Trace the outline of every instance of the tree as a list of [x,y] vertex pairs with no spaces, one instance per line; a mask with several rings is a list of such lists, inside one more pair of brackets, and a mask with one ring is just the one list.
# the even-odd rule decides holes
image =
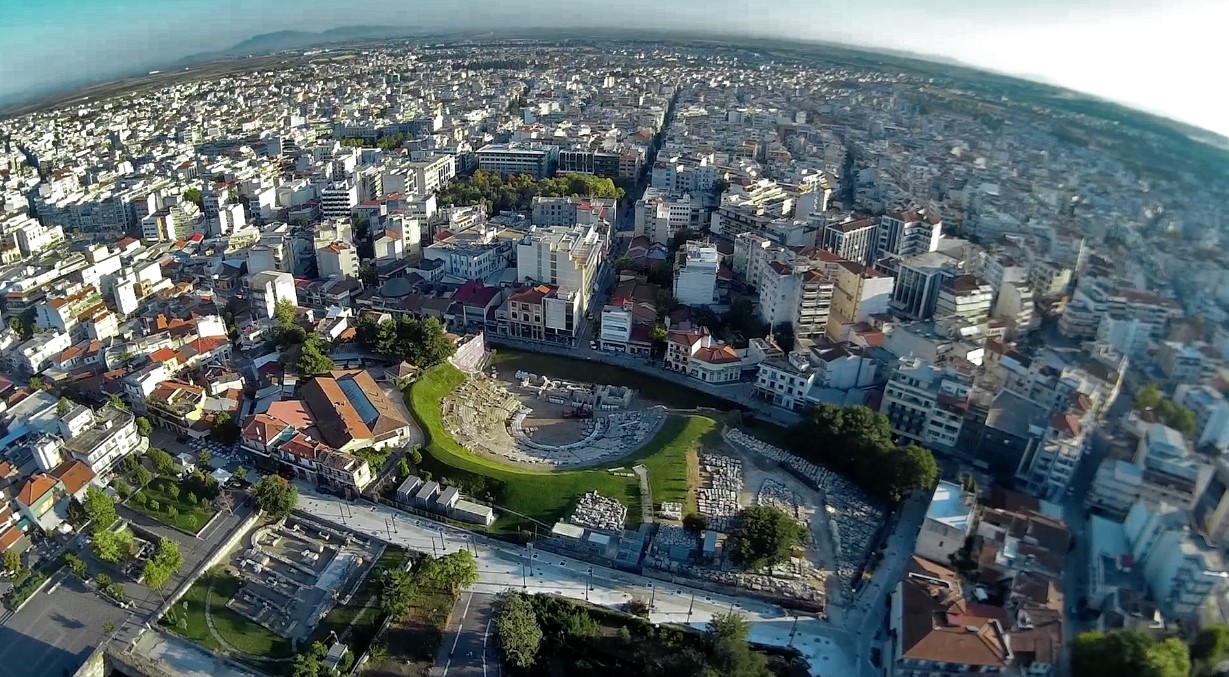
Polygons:
[[299,357],[296,363],[296,367],[301,374],[312,376],[327,373],[333,370],[335,364],[328,356],[328,346],[319,338],[313,336],[308,338],[303,342]]
[[1088,632],[1077,635],[1072,644],[1072,667],[1071,674],[1083,677],[1186,677],[1190,671],[1190,661],[1187,649],[1179,639],[1172,638],[1159,642],[1141,633],[1135,632]]
[[146,417],[137,417],[135,421],[138,434],[143,437],[148,438],[152,432],[152,425]]
[[419,447],[415,446],[410,450],[411,459],[416,467],[421,466],[423,459],[422,453]]
[[241,466],[236,469],[234,473],[234,477],[240,481],[245,481],[248,473],[246,467]]
[[169,453],[161,449],[150,447],[146,453],[146,457],[151,461],[154,471],[160,475],[171,475],[175,474],[176,466],[174,459]]
[[62,396],[57,403],[56,411],[57,415],[62,416],[67,413],[71,409],[72,403],[67,397]]
[[100,589],[105,589],[112,584],[112,578],[104,572],[100,572],[95,575],[94,580]]
[[208,468],[212,459],[211,453],[206,450],[201,450],[197,456],[197,464],[199,467]]
[[779,509],[767,506],[752,506],[741,511],[735,519],[733,529],[726,543],[725,549],[732,562],[747,570],[757,570],[780,563],[789,557],[794,547],[800,544],[805,536],[805,530]]
[[928,490],[932,488],[937,480],[939,471],[937,463],[929,450],[916,445],[911,445],[902,449],[894,449],[889,456],[891,463],[890,469],[891,481],[890,495],[893,500],[899,501],[915,489]]
[[650,338],[652,342],[659,343],[663,342],[666,340],[668,333],[665,326],[661,324],[656,324],[650,332]]
[[778,346],[783,352],[788,353],[792,352],[796,344],[794,330],[792,323],[788,322],[781,322],[775,329],[774,334],[774,338]]
[[404,456],[399,459],[397,464],[396,473],[398,480],[403,480],[409,476],[411,472],[408,462]]
[[409,573],[400,569],[387,571],[380,583],[380,590],[379,599],[381,610],[386,614],[394,618],[400,618],[408,612],[412,604],[416,587],[414,580]]
[[285,299],[279,299],[275,302],[274,311],[274,319],[279,328],[284,329],[297,324],[297,306],[293,301]]
[[617,260],[615,264],[615,270],[618,272],[622,272],[628,270],[633,270],[637,267],[635,262],[631,257],[624,255]]
[[85,560],[83,560],[72,553],[64,554],[64,562],[69,562],[69,571],[73,571],[74,575],[83,581],[87,579],[90,572],[86,567]]
[[747,641],[748,635],[748,627],[742,616],[733,612],[724,614],[713,616],[708,625],[706,635],[709,651],[711,671],[723,677],[768,677],[773,674],[767,669],[763,656],[752,651]]
[[1229,651],[1229,627],[1222,625],[1214,625],[1203,629],[1197,634],[1190,647],[1190,656],[1193,661],[1205,662],[1213,664],[1217,664],[1224,660]]
[[478,573],[477,562],[469,551],[461,550],[427,562],[424,566],[421,574],[423,580],[439,588],[445,589],[455,593],[458,589],[472,586],[478,582]]
[[150,472],[142,466],[138,466],[133,474],[133,478],[137,485],[141,487],[145,486],[152,480],[152,476]]
[[159,541],[154,554],[147,560],[143,568],[142,577],[146,585],[152,589],[157,590],[162,589],[170,578],[182,567],[184,560],[177,543],[170,539],[163,537]]
[[296,505],[298,496],[297,489],[284,478],[274,475],[270,475],[261,479],[255,486],[255,500],[259,509],[274,519],[282,519],[289,515]]
[[93,537],[92,549],[96,557],[101,561],[114,564],[130,557],[135,547],[135,541],[133,537],[128,531],[124,531],[96,530]]
[[230,413],[226,412],[222,412],[215,415],[213,423],[211,426],[211,433],[215,439],[224,444],[231,445],[238,441],[240,434],[240,429]]
[[534,664],[543,636],[531,603],[525,595],[517,592],[505,592],[500,594],[494,605],[496,629],[500,647],[505,660],[516,667],[523,669],[528,668]]
[[203,197],[201,191],[196,188],[188,188],[183,195],[184,200],[195,204],[198,208],[203,209]]
[[108,400],[108,404],[113,408],[120,411],[127,411],[128,409],[127,405],[119,395],[112,394]]
[[24,568],[19,553],[14,549],[9,549],[4,552],[2,562],[4,571],[11,576],[17,576],[15,575]]
[[1138,392],[1134,403],[1134,407],[1137,411],[1141,411],[1157,407],[1163,399],[1156,384],[1149,384]]
[[42,390],[44,386],[43,380],[38,376],[31,376],[29,380],[29,385],[30,389],[35,391]]
[[105,635],[111,635],[115,630],[115,626],[113,622],[107,621],[102,626],[102,630]]
[[94,524],[95,529],[105,529],[111,526],[118,518],[114,500],[107,493],[95,486],[91,485],[87,489],[83,504],[86,513]]
[[22,340],[28,340],[33,336],[35,328],[32,319],[32,312],[31,315],[24,314],[19,316],[11,317],[8,323],[9,328],[19,335]]

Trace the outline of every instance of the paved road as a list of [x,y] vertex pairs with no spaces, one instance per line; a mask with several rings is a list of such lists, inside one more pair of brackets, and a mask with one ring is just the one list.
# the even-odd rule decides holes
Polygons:
[[460,597],[447,626],[435,666],[431,670],[431,677],[497,677],[500,673],[498,654],[493,632],[493,604],[496,598],[496,594],[468,591]]
[[118,627],[128,615],[127,611],[102,600],[65,569],[53,577],[46,587],[15,614],[5,614],[0,627],[0,677],[57,677],[74,672],[105,639],[104,624],[111,623]]
[[701,628],[714,616],[732,611],[742,614],[749,624],[749,641],[770,646],[793,646],[809,661],[813,673],[834,677],[859,674],[854,665],[855,637],[843,627],[815,617],[800,616],[797,621],[781,607],[744,598],[719,595],[588,564],[570,558],[505,543],[416,518],[383,506],[355,503],[301,489],[298,509],[305,514],[403,547],[436,555],[467,549],[478,554],[479,580],[472,592],[494,594],[510,589],[555,594],[614,608],[636,598],[653,603],[650,621],[686,624]]

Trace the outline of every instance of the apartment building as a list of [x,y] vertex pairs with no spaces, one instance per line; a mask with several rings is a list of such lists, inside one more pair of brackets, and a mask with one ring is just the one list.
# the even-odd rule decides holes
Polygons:
[[[1110,342],[1136,351],[1146,348],[1147,341],[1162,339],[1171,319],[1181,315],[1181,306],[1175,302],[1161,298],[1153,292],[1117,286],[1106,278],[1089,275],[1081,278],[1071,299],[1065,307],[1059,321],[1059,331],[1067,337],[1086,340],[1104,336],[1103,342]],[[1108,320],[1109,325],[1104,330],[1100,326]]]
[[671,193],[649,187],[634,204],[634,235],[647,237],[650,243],[668,244],[679,233],[698,226],[699,205],[698,201],[693,203],[692,196],[688,193]]
[[835,341],[848,340],[850,330],[857,325],[869,321],[873,315],[887,314],[895,284],[895,278],[855,262],[845,261],[838,264],[835,273],[831,310],[826,331],[828,338]]
[[558,146],[532,143],[493,143],[482,147],[475,152],[479,170],[506,175],[527,174],[537,179],[548,178],[554,174],[558,161],[559,150]]
[[327,219],[334,218],[348,218],[352,216],[353,210],[359,205],[359,194],[357,185],[349,181],[333,182],[320,189],[320,207],[323,217]]
[[955,367],[940,368],[920,359],[901,359],[889,380],[882,399],[879,412],[887,416],[893,433],[904,443],[915,443],[936,451],[949,452],[954,450],[959,439],[972,388],[971,375]]
[[828,224],[822,231],[819,246],[847,260],[864,266],[871,264],[877,251],[878,239],[878,230],[876,222],[872,219],[861,219]]
[[531,228],[516,247],[517,267],[517,280],[524,282],[551,285],[558,288],[557,296],[575,298],[577,312],[582,314],[588,311],[590,299],[602,261],[608,250],[608,236],[604,225],[592,224],[587,226],[577,225],[566,227]]
[[937,251],[942,234],[942,221],[935,215],[922,211],[897,212],[879,217],[875,232],[876,240],[872,260],[877,260],[885,257],[906,258]]
[[73,343],[69,334],[52,330],[37,334],[14,348],[9,356],[11,363],[26,374],[37,374],[51,365],[53,358],[63,352]]
[[1064,413],[1053,414],[1039,443],[1023,460],[1017,474],[1018,485],[1026,487],[1029,494],[1060,502],[1086,452],[1089,440],[1087,432],[1093,421],[1087,413],[1075,410]]
[[587,225],[596,222],[613,222],[617,211],[617,200],[610,198],[596,198],[572,196],[558,197],[550,197],[534,196],[531,207],[531,222],[533,226],[555,227],[570,227],[577,224]]
[[431,195],[437,192],[439,188],[451,182],[456,177],[456,156],[449,154],[442,154],[428,159],[410,162],[407,166],[414,176],[414,191],[407,191],[403,189],[398,191],[384,190],[384,195],[394,192],[402,193],[409,192],[414,192],[420,195]]
[[344,279],[357,279],[359,275],[359,262],[357,250],[354,246],[346,242],[336,241],[316,250],[317,265],[318,273],[321,278]]
[[741,378],[743,358],[735,348],[713,338],[706,327],[701,329],[683,332],[669,332],[666,339],[666,351],[663,362],[667,368],[705,382],[714,383],[727,383],[737,381]]
[[1173,400],[1176,405],[1189,409],[1194,413],[1196,421],[1196,430],[1193,438],[1196,449],[1213,449],[1223,452],[1229,449],[1229,404],[1220,392],[1207,385],[1193,385],[1189,383],[1184,383],[1176,387]]
[[254,312],[260,317],[273,318],[276,305],[278,301],[285,301],[298,306],[294,276],[284,272],[264,271],[250,276],[251,304]]
[[690,306],[709,306],[717,301],[717,283],[719,263],[719,254],[715,245],[693,241],[685,244],[678,252],[675,266],[674,295],[679,303]]
[[829,320],[834,290],[834,284],[831,277],[815,269],[814,262],[804,258],[797,258],[790,261],[772,260],[762,270],[758,287],[760,312],[762,320],[774,328],[784,324],[792,327],[795,335],[799,337],[819,336],[825,332]]
[[1229,574],[1219,551],[1209,546],[1186,525],[1186,509],[1167,503],[1142,500],[1133,505],[1123,523],[1126,539],[1136,566],[1140,568],[1149,593],[1165,615],[1178,621],[1194,621],[1199,618],[1205,605],[1224,590]]
[[843,401],[850,391],[872,387],[877,380],[877,364],[861,347],[850,344],[824,344],[782,355],[769,356],[760,363],[754,388],[755,396],[787,410],[801,412],[811,405],[824,401],[822,395],[838,393]]
[[503,304],[496,310],[495,325],[491,333],[518,339],[571,345],[575,343],[581,326],[583,313],[578,292],[566,292],[556,286],[541,284],[534,286],[511,290]]
[[969,325],[975,325],[989,320],[993,295],[993,287],[972,275],[942,276],[935,301],[934,318]]
[[886,269],[894,271],[896,279],[890,304],[891,311],[911,319],[930,319],[934,314],[941,288],[945,280],[959,276],[956,259],[939,252],[930,252],[893,260],[895,264]]
[[95,412],[79,405],[76,409],[85,410],[81,416],[74,409],[61,419],[61,436],[64,441],[62,452],[67,458],[82,462],[97,476],[106,476],[115,465],[128,455],[144,453],[149,442],[137,433],[134,414],[111,406],[107,406]]

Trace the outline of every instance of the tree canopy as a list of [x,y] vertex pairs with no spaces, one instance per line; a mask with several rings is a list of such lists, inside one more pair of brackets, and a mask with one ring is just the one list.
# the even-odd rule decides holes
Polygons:
[[276,475],[269,475],[261,479],[255,486],[255,497],[256,503],[260,510],[275,519],[281,519],[289,515],[296,505],[298,496],[297,489],[284,478]]
[[448,335],[444,326],[435,317],[418,320],[405,315],[394,321],[388,320],[377,323],[373,318],[365,317],[360,321],[356,331],[359,344],[363,349],[373,353],[405,360],[423,369],[439,364],[455,353],[455,345]]
[[1176,405],[1173,401],[1163,397],[1156,384],[1149,384],[1138,392],[1134,404],[1135,410],[1141,412],[1151,410],[1162,423],[1177,430],[1189,438],[1195,433],[1197,425],[1197,418],[1192,410]]
[[1077,636],[1072,643],[1072,674],[1084,677],[1186,677],[1190,671],[1190,660],[1187,647],[1179,640],[1173,637],[1159,642],[1139,632],[1086,632]]
[[137,431],[140,436],[148,438],[152,432],[152,425],[146,417],[141,416],[136,418],[135,423]]
[[240,434],[240,429],[230,413],[226,412],[219,412],[214,418],[211,428],[211,433],[213,437],[224,444],[230,445],[238,441]]
[[793,428],[793,451],[802,457],[847,475],[871,493],[885,500],[898,501],[915,489],[930,489],[938,478],[938,468],[929,450],[915,446],[900,448],[894,444],[888,419],[864,406],[844,407],[836,405],[822,404],[811,408]]
[[524,594],[513,591],[501,593],[495,603],[495,625],[500,648],[506,662],[518,668],[528,668],[534,664],[543,638],[543,634],[532,605]]
[[769,506],[752,506],[741,511],[735,519],[733,529],[725,545],[725,551],[735,564],[747,570],[757,570],[780,563],[789,557],[794,547],[802,543],[806,534],[805,529],[780,510]]
[[316,336],[310,336],[302,344],[299,356],[296,362],[296,367],[301,374],[311,376],[328,373],[333,370],[334,364],[328,355],[329,349],[328,344]]
[[767,668],[763,656],[752,651],[747,641],[749,629],[743,617],[735,612],[713,616],[708,625],[706,635],[709,646],[710,672],[723,677],[767,677],[772,674]]
[[146,562],[143,569],[143,578],[145,585],[155,590],[160,590],[185,562],[176,542],[164,537],[159,540],[154,553]]
[[401,569],[388,570],[380,582],[379,602],[382,611],[392,617],[399,618],[405,615],[411,607],[416,586],[413,578],[410,573]]
[[528,174],[513,175],[505,178],[496,173],[477,171],[468,180],[456,181],[441,189],[438,194],[438,202],[441,207],[468,206],[484,203],[490,205],[492,212],[509,211],[524,211],[529,209],[535,196],[550,197],[577,196],[623,199],[625,192],[610,179],[587,175],[571,174],[559,177],[537,180]]
[[118,518],[114,500],[106,492],[92,485],[87,488],[83,503],[84,510],[97,529],[105,529],[111,526]]
[[119,531],[101,530],[94,533],[92,544],[92,549],[96,557],[101,561],[114,564],[130,557],[135,548],[135,540],[129,531]]
[[173,457],[167,452],[158,448],[151,447],[146,451],[146,455],[149,459],[155,472],[161,475],[171,475],[175,473],[176,467]]

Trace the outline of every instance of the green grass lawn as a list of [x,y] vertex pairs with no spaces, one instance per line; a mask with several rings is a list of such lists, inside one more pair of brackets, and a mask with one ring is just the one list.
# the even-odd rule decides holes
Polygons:
[[292,655],[291,643],[286,639],[249,620],[226,606],[226,602],[235,595],[242,585],[242,581],[226,572],[214,570],[201,577],[162,620],[162,624],[187,638],[215,651],[221,651],[225,649],[210,630],[205,617],[206,596],[211,594],[210,609],[215,628],[220,636],[236,649],[250,655],[271,658],[280,658]]
[[[635,477],[623,477],[601,469],[555,472],[545,472],[514,468],[477,456],[462,447],[444,430],[439,402],[464,381],[464,373],[447,364],[428,369],[408,390],[407,403],[428,438],[423,467],[437,479],[448,478],[461,485],[472,484],[475,476],[489,479],[499,486],[493,487],[497,504],[549,525],[568,512],[580,495],[592,490],[624,502],[629,508],[628,524],[634,526],[640,519],[639,490]],[[649,468],[654,501],[684,500],[688,493],[686,453],[703,438],[716,434],[718,422],[704,416],[671,416],[663,425],[657,436],[632,457],[621,459],[611,465],[628,469],[638,460]],[[532,529],[530,520],[504,511],[496,526],[499,531]]]
[[[200,500],[195,506],[187,502],[188,491],[181,491],[177,497],[172,498],[170,487],[178,487],[178,482],[175,478],[165,477],[156,477],[127,501],[126,506],[171,526],[192,534],[198,533],[216,513],[210,501]],[[157,511],[152,509],[146,504],[151,499],[159,504]],[[172,517],[167,510],[172,505],[178,513]]]

